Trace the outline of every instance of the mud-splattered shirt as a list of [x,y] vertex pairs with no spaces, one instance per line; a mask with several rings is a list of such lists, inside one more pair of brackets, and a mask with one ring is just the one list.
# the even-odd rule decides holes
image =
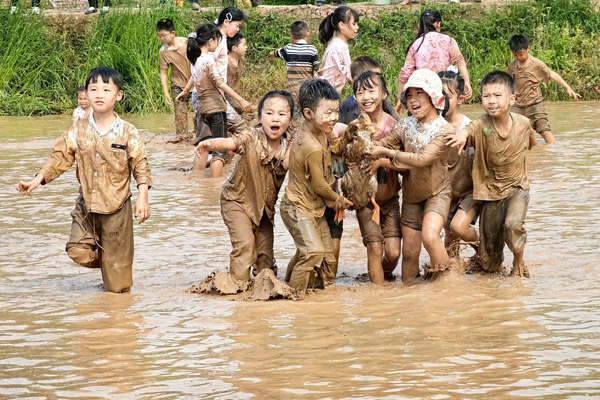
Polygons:
[[162,46],[159,51],[159,67],[161,71],[167,72],[170,65],[171,71],[170,80],[172,84],[182,89],[186,86],[190,78],[190,62],[187,56],[187,38],[179,37],[174,38],[179,41],[179,45],[176,50],[167,45]]
[[215,61],[210,55],[203,53],[191,67],[191,72],[199,101],[196,111],[200,114],[208,114],[216,112],[225,112],[227,108],[225,97],[223,92],[219,87],[224,83],[224,79],[218,71]]
[[[452,153],[452,158],[448,160],[448,172],[451,177],[452,193],[452,202],[454,203],[471,192],[473,191],[472,167],[475,153],[473,148],[468,148],[463,150],[459,156],[457,153]],[[466,116],[463,116],[463,120],[459,130],[466,128],[471,123],[471,119]]]
[[110,214],[118,211],[131,195],[130,189],[131,175],[135,178],[138,185],[147,184],[150,188],[152,184],[143,141],[137,129],[131,124],[118,117],[106,132],[100,133],[95,123],[92,110],[88,119],[74,122],[71,128],[61,136],[55,145],[51,154],[39,172],[44,177],[45,183],[49,183],[66,171],[76,162],[76,175],[81,186],[80,191],[83,197],[87,211],[102,214]]
[[514,59],[509,65],[507,72],[513,77],[515,84],[515,91],[516,95],[515,106],[519,106],[523,107],[538,103],[543,101],[542,93],[539,86],[540,81],[546,84],[549,82],[552,71],[544,62],[530,55],[527,61],[523,64]]
[[287,172],[282,165],[287,148],[288,142],[285,136],[281,138],[279,151],[273,151],[269,149],[266,135],[261,127],[245,129],[241,134],[231,136],[236,145],[235,153],[241,155],[236,164],[233,171],[224,185],[221,195],[221,199],[236,202],[241,206],[256,226],[260,225],[260,221],[265,211],[272,222],[274,222],[275,206],[279,192]]
[[72,121],[75,122],[81,119],[87,119],[88,117],[88,115],[84,109],[80,106],[78,106],[73,112],[72,117]]
[[526,160],[526,152],[529,148],[529,135],[532,128],[528,118],[511,112],[512,124],[510,131],[504,137],[497,131],[490,117],[486,114],[476,119],[463,131],[468,133],[468,145],[475,148],[475,153],[472,173],[474,189],[473,196],[475,200],[494,201],[506,198],[517,188],[529,190],[529,182],[527,177]]
[[239,94],[240,92],[241,75],[244,69],[245,63],[243,58],[239,58],[237,64],[236,64],[229,59],[229,62],[227,72],[227,78],[226,82],[235,92]]

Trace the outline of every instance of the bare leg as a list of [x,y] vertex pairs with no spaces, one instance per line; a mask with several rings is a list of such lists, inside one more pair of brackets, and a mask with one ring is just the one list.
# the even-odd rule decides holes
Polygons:
[[422,236],[423,244],[430,256],[432,268],[437,269],[442,269],[448,265],[448,255],[445,248],[440,239],[440,234],[446,218],[435,212],[429,212],[425,214],[423,221]]
[[397,237],[391,237],[385,239],[384,246],[384,254],[382,262],[382,265],[384,273],[389,273],[393,272],[397,265],[400,257],[401,245],[401,238]]
[[420,276],[419,275],[419,257],[421,249],[421,232],[405,226],[401,227],[404,244],[402,250],[402,282],[409,282]]
[[[451,223],[451,228],[452,232],[456,234],[459,238],[467,242],[478,242],[479,236],[475,228],[470,223],[475,219],[478,211],[476,206],[467,212],[461,209],[458,210]],[[474,244],[470,245],[477,251],[478,250],[478,246]]]
[[196,156],[195,154],[194,159],[193,170],[199,171],[205,169],[208,157],[208,152],[204,152],[201,157]]
[[547,144],[555,144],[556,142],[555,138],[552,133],[551,131],[543,131],[545,132],[541,132],[540,134],[544,139]]
[[511,274],[515,274],[521,276],[519,277],[524,277],[528,278],[530,277],[528,269],[525,267],[524,258],[524,252],[517,252],[513,253],[514,257],[513,262],[513,268]]
[[340,261],[339,260],[339,258],[341,243],[341,239],[336,238],[332,238],[331,242],[332,242],[333,253],[334,253],[336,260]]
[[380,285],[384,283],[384,277],[382,265],[383,249],[383,244],[379,242],[371,242],[367,244],[368,273],[371,282],[377,285]]
[[211,177],[214,178],[219,178],[222,176],[223,168],[223,161],[219,160],[216,160],[211,163],[210,167],[211,171]]

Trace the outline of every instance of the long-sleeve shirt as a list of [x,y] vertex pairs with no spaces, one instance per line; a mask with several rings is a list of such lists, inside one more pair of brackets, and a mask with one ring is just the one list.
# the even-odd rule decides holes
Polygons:
[[137,129],[131,124],[118,117],[107,131],[103,133],[99,132],[93,117],[91,110],[88,119],[74,122],[71,128],[61,136],[55,145],[51,154],[39,172],[44,178],[45,183],[49,183],[66,171],[77,161],[76,174],[87,211],[102,214],[110,214],[118,211],[131,195],[130,189],[131,175],[135,178],[138,185],[145,184],[151,186],[150,169],[148,165],[143,141]]
[[341,92],[346,82],[352,82],[351,70],[350,69],[351,60],[349,50],[348,43],[337,37],[334,37],[329,43],[324,54],[321,73],[321,77],[326,80],[339,92]]
[[212,56],[216,63],[217,70],[222,77],[225,83],[227,83],[228,75],[228,57],[227,40],[227,36],[221,33],[221,39],[217,47],[214,52],[209,52],[208,55]]

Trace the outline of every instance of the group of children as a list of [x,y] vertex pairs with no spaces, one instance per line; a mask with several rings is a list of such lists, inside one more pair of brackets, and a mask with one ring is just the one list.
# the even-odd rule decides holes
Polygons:
[[[285,274],[287,282],[300,293],[310,287],[323,288],[335,285],[344,211],[354,208],[367,254],[367,269],[370,280],[376,284],[395,279],[393,272],[402,254],[402,282],[419,278],[419,255],[423,244],[432,262],[424,271],[430,275],[449,267],[449,256],[458,256],[459,240],[472,245],[482,270],[495,273],[502,269],[504,243],[514,253],[513,272],[528,277],[523,258],[526,236],[524,221],[529,199],[525,152],[536,144],[533,126],[550,143],[552,139],[537,83],[551,79],[563,85],[574,99],[579,97],[559,76],[529,54],[529,45],[524,35],[515,35],[509,42],[515,58],[508,72],[492,71],[481,80],[482,104],[485,114],[472,121],[457,110],[470,94],[470,84],[453,66],[437,72],[428,68],[415,69],[402,84],[398,102],[409,114],[401,119],[388,99],[387,86],[378,61],[364,56],[351,61],[347,42],[357,35],[359,15],[344,5],[326,17],[319,27],[319,40],[328,46],[320,63],[314,46],[308,44],[308,25],[301,20],[291,24],[293,43],[269,53],[286,61],[290,91],[273,90],[260,100],[255,123],[241,117],[252,107],[239,93],[239,77],[246,49],[245,39],[239,32],[244,13],[232,6],[223,10],[215,24],[202,24],[186,38],[176,36],[172,21],[162,19],[157,25],[157,36],[163,44],[159,56],[165,102],[174,104],[177,134],[186,133],[188,98],[190,92],[197,117],[195,166],[200,169],[209,164],[213,178],[221,175],[227,151],[240,155],[221,193],[221,213],[231,238],[230,272],[235,279],[248,280],[263,269],[277,269],[273,255],[275,205],[287,174],[288,181],[280,206],[281,217],[297,248]],[[81,266],[100,268],[107,291],[128,291],[132,283],[133,239],[129,184],[131,173],[137,181],[139,194],[134,210],[141,222],[150,216],[147,193],[152,183],[143,144],[137,130],[114,114],[114,105],[122,96],[122,78],[117,71],[103,67],[92,69],[80,93],[72,127],[60,138],[48,160],[33,180],[19,183],[17,189],[24,195],[59,176],[76,161],[81,193],[74,210],[68,255]],[[360,177],[345,171],[356,171],[378,176],[376,186],[361,184]],[[340,93],[346,83],[352,84],[354,95],[340,103]],[[414,43],[427,43],[429,31],[418,33]],[[418,66],[419,48],[410,56]],[[425,10],[421,18],[429,18],[433,10]],[[168,87],[168,68],[172,69],[170,91]],[[439,237],[443,228],[446,232],[444,244]],[[479,217],[479,233],[472,225]],[[350,201],[367,196],[371,201]]]

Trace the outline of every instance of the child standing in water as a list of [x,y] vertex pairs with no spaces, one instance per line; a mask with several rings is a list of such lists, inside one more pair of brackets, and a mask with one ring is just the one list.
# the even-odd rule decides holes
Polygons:
[[[201,24],[188,40],[187,56],[192,65],[192,79],[177,99],[184,98],[190,93],[191,83],[195,86],[199,101],[197,111],[210,129],[211,136],[200,137],[200,141],[210,138],[226,138],[227,126],[227,119],[226,115],[227,107],[224,92],[239,102],[243,109],[248,111],[251,109],[250,104],[228,86],[217,69],[215,60],[207,53],[216,49],[222,37],[218,28],[212,24]],[[221,177],[226,154],[225,152],[216,151],[211,153],[212,157],[210,165],[211,177],[216,178]],[[208,154],[202,152],[202,157],[198,157],[194,164],[206,165]]]
[[527,117],[510,112],[515,100],[513,79],[506,72],[495,71],[486,75],[481,82],[482,104],[486,114],[473,121],[469,126],[458,132],[447,144],[461,149],[466,145],[475,149],[473,171],[474,199],[481,202],[479,256],[482,269],[489,272],[501,272],[502,268],[504,244],[506,243],[514,256],[512,273],[528,277],[529,275],[524,263],[524,251],[526,240],[524,220],[529,200],[529,185],[526,166],[526,151],[536,144],[535,133]]
[[403,197],[401,219],[403,244],[402,255],[402,280],[406,282],[419,276],[419,258],[422,242],[430,256],[432,272],[446,268],[448,264],[448,255],[440,239],[440,235],[449,211],[451,196],[451,183],[446,164],[446,135],[455,133],[454,129],[440,114],[446,109],[441,80],[437,74],[430,70],[425,69],[415,71],[408,80],[400,97],[401,101],[412,115],[397,123],[390,134],[380,141],[381,147],[373,147],[372,156],[382,155],[391,158],[394,165],[399,168],[407,165],[412,168],[403,181]]
[[80,185],[80,194],[71,213],[72,219],[71,234],[66,249],[69,257],[81,266],[101,269],[105,289],[111,292],[128,292],[132,284],[132,268],[134,251],[133,240],[133,226],[130,185],[131,175],[136,179],[138,186],[138,198],[135,205],[135,216],[140,218],[140,224],[149,217],[148,190],[151,185],[150,173],[144,149],[144,143],[137,129],[114,113],[115,102],[121,101],[123,80],[118,71],[105,67],[93,68],[88,76],[85,86],[92,110],[88,119],[74,122],[72,126],[58,141],[49,157],[33,180],[19,183],[16,189],[22,194],[30,195],[39,185],[49,183],[68,170],[76,160],[77,175]]
[[323,59],[322,66],[320,71],[321,77],[329,82],[340,94],[346,82],[352,84],[352,79],[350,67],[351,61],[348,44],[348,40],[353,39],[357,36],[359,16],[356,11],[346,6],[341,6],[327,16],[321,23],[319,27],[319,41],[324,45],[328,43]]
[[73,112],[72,118],[73,122],[75,122],[81,119],[88,119],[91,108],[87,97],[86,90],[85,86],[81,86],[78,90],[77,95],[78,106]]
[[288,129],[292,119],[294,103],[292,96],[287,92],[277,90],[270,92],[259,102],[258,109],[260,124],[255,128],[251,128],[229,138],[212,139],[201,142],[197,147],[197,152],[200,158],[208,151],[232,151],[241,155],[229,178],[225,183],[221,195],[221,213],[230,235],[232,246],[230,258],[230,271],[235,278],[241,280],[250,280],[251,266],[256,274],[266,268],[273,268],[273,229],[276,201],[287,171],[286,158],[288,147]]

